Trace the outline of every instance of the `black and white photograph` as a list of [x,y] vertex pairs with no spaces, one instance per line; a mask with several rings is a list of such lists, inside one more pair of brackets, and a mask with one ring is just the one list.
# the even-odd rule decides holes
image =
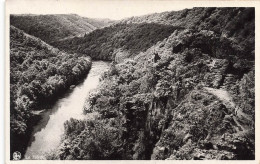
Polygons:
[[255,46],[256,8],[253,2],[248,5],[205,6],[181,5],[174,1],[86,1],[26,0],[10,0],[6,6],[8,52],[6,56],[6,102],[5,107],[6,113],[6,161],[55,160],[195,160],[256,160],[256,155],[255,72]]

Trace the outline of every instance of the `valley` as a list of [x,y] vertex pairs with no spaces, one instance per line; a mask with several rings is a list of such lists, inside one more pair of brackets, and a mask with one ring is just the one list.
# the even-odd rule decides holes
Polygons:
[[[47,16],[11,16],[11,52],[10,56],[11,66],[11,141],[17,141],[11,144],[11,153],[18,150],[24,154],[26,159],[73,160],[253,160],[255,156],[255,34],[255,8],[244,8],[196,8],[152,14],[136,17],[127,18],[119,21],[110,21],[103,23],[74,15],[66,15],[54,17],[62,26],[57,27],[60,31],[53,30],[45,20]],[[18,147],[17,146],[22,137],[28,143]],[[31,20],[35,22],[33,26],[42,28],[35,29],[25,21]],[[53,31],[52,35],[46,35],[49,31]],[[67,25],[69,20],[74,25]]]

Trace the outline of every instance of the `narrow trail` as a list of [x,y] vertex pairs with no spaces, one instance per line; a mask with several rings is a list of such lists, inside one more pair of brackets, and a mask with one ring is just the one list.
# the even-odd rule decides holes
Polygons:
[[236,106],[231,97],[227,91],[223,89],[218,89],[206,87],[203,88],[205,89],[210,93],[216,96],[222,101],[224,105],[230,108],[236,109],[235,108]]
[[234,122],[235,122],[240,129],[240,131],[243,130],[241,131],[246,131],[246,130],[238,121],[236,117],[233,117]]
[[236,124],[239,128],[240,130],[238,131],[246,131],[246,128],[239,122],[237,118],[244,120],[245,119],[247,121],[251,121],[252,119],[252,118],[242,111],[242,109],[237,106],[234,102],[232,98],[228,92],[229,91],[227,91],[223,89],[218,89],[206,87],[204,87],[205,90],[210,93],[218,97],[223,103],[226,107],[234,111],[234,113],[236,117],[233,117],[233,119]]

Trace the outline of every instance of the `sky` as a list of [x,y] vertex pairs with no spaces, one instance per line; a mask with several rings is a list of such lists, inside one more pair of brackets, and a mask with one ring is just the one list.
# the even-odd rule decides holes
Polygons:
[[158,13],[166,11],[174,11],[181,10],[188,7],[184,5],[180,5],[179,2],[169,1],[165,0],[161,1],[149,0],[151,1],[145,0],[97,0],[93,1],[85,0],[76,0],[72,1],[66,0],[47,0],[43,1],[37,0],[8,0],[8,9],[10,9],[10,13],[17,14],[63,14],[74,13],[85,17],[94,18],[107,18],[117,20],[129,17],[149,14],[157,12]]

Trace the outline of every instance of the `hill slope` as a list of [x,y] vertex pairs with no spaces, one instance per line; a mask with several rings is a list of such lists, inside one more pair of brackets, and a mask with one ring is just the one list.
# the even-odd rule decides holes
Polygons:
[[10,119],[11,155],[14,151],[18,151],[23,154],[26,148],[28,140],[30,139],[30,134],[32,126],[34,125],[37,117],[34,114],[35,110],[40,110],[48,108],[45,104],[49,105],[56,100],[58,96],[66,91],[71,85],[79,82],[79,80],[86,76],[87,73],[91,66],[91,61],[89,57],[82,57],[76,54],[70,54],[60,51],[37,38],[29,35],[20,30],[12,26],[10,28]]
[[114,60],[117,55],[121,52],[125,55],[122,57],[128,57],[133,56],[137,54],[142,51],[146,50],[157,42],[162,40],[169,36],[175,29],[180,29],[177,27],[167,25],[163,25],[152,23],[143,23],[141,24],[118,24],[103,28],[104,29],[98,29],[88,34],[83,37],[77,37],[71,38],[57,42],[53,43],[53,45],[62,50],[72,53],[79,53],[91,56],[94,59],[101,60]]
[[[247,54],[252,54],[254,47],[254,8],[194,8],[192,9],[187,9],[179,11],[167,12],[137,17],[129,18],[118,22],[117,24],[110,27],[94,31],[94,32],[82,37],[71,38],[66,40],[54,43],[55,46],[63,50],[80,53],[87,54],[96,59],[110,59],[114,60],[117,55],[125,57],[133,56],[146,50],[157,42],[167,37],[176,29],[185,29],[208,30],[212,31],[217,34],[232,39],[237,46]],[[250,55],[253,59],[254,55]]]
[[[254,78],[255,72],[254,67],[255,63],[254,58],[254,8],[228,8],[212,9],[204,8],[205,11],[226,11],[226,14],[220,16],[218,20],[224,20],[235,10],[238,15],[233,17],[234,21],[240,20],[241,15],[244,21],[237,26],[239,34],[231,35],[231,28],[225,28],[229,34],[225,35],[222,30],[213,32],[211,28],[221,24],[225,27],[230,23],[217,22],[215,26],[197,29],[195,28],[177,29],[169,36],[141,53],[136,54],[131,58],[119,63],[114,62],[110,70],[104,74],[99,89],[93,92],[85,108],[85,112],[95,114],[95,119],[78,120],[72,119],[66,122],[64,139],[57,151],[47,157],[51,159],[182,159],[193,160],[204,159],[237,159],[242,160],[255,158],[255,85]],[[214,18],[208,16],[208,20],[202,19],[200,24],[206,24]],[[189,22],[183,17],[182,22]],[[246,32],[245,38],[240,36]],[[199,11],[197,15],[203,15]]]
[[39,38],[44,41],[50,44],[55,41],[74,36],[83,35],[96,29],[101,28],[107,26],[112,23],[113,23],[113,21],[106,19],[93,19],[77,16],[79,15],[73,14],[58,14],[56,15],[11,15],[10,18],[10,24],[24,31],[29,34]]
[[235,39],[242,39],[246,36],[250,37],[254,36],[254,31],[249,30],[254,26],[254,8],[211,8],[213,7],[208,8],[196,7],[197,8],[188,9],[177,11],[159,13],[138,17],[134,17],[122,20],[121,23],[154,23],[171,25],[194,29],[202,30],[205,29],[209,29],[214,32],[219,34],[226,35],[230,37],[238,37]]

